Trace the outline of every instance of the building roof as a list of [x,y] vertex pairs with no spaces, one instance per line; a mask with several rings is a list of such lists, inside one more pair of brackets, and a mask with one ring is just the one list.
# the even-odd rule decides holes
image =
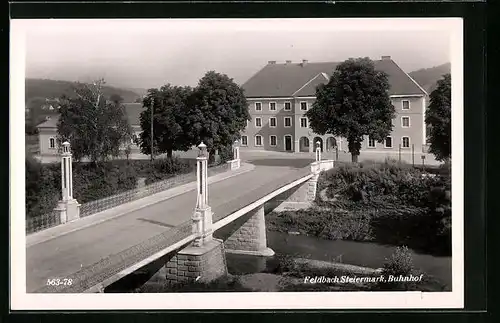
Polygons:
[[[337,62],[325,62],[317,63],[313,62],[301,63],[293,63],[277,64],[271,62],[263,68],[242,85],[246,97],[250,98],[255,97],[281,97],[304,96],[315,96],[315,89],[318,84],[327,82],[326,78],[320,75],[325,74],[329,78],[339,63]],[[390,58],[384,58],[381,60],[374,60],[375,69],[388,73],[390,87],[389,95],[425,95],[426,93],[421,87]]]
[[38,128],[55,128],[57,127],[57,123],[59,119],[59,115],[54,115],[56,116],[51,116],[50,119],[47,120],[43,122],[36,126]]
[[[123,103],[125,108],[125,112],[129,121],[129,123],[132,127],[136,127],[140,126],[140,114],[143,110],[142,103]],[[35,127],[40,128],[57,128],[57,123],[59,119],[59,115],[55,115]]]

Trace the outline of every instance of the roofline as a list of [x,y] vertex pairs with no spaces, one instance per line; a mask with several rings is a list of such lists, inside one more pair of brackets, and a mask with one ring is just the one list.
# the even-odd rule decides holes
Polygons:
[[282,99],[294,99],[294,97],[246,97],[247,100],[255,101],[258,100],[265,100]]
[[[307,82],[301,87],[292,94],[292,96],[295,96],[296,93],[300,92],[300,90],[301,90],[309,84],[319,76],[320,76],[320,75],[324,77],[326,76],[322,73],[324,72],[320,72]],[[326,79],[327,81],[329,80],[327,79]]]
[[400,68],[402,72],[403,71],[408,78],[416,85],[417,85],[419,89],[423,92],[425,96],[428,96],[429,94],[414,80],[408,73],[399,67],[399,65],[393,61],[398,67],[399,68]]
[[[290,100],[295,99],[307,99],[316,98],[316,96],[296,96],[292,97],[250,97],[246,98],[247,100],[252,101],[267,100],[286,99]],[[424,94],[396,94],[392,95],[389,95],[390,98],[394,98],[413,97],[422,97],[426,95]]]
[[407,97],[422,97],[426,95],[424,94],[403,94],[399,95],[400,94],[396,95],[390,95],[390,98],[394,98]]

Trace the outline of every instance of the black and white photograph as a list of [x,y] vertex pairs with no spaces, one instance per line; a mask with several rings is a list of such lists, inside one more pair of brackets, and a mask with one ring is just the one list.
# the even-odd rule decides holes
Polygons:
[[11,138],[14,149],[11,156],[11,303],[13,309],[262,309],[463,308],[463,37],[461,18],[330,19],[12,19],[11,24]]

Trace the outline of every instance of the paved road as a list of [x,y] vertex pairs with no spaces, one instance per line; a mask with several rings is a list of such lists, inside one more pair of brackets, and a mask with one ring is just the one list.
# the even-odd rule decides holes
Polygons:
[[[49,278],[63,278],[97,262],[111,255],[115,254],[139,244],[147,239],[173,229],[190,218],[195,206],[196,198],[196,191],[191,191],[165,201],[144,208],[93,226],[85,228],[27,248],[26,252],[27,270],[27,292],[32,292],[44,286]],[[292,160],[282,159],[267,160],[257,159],[249,162],[255,163],[256,167],[253,171],[210,185],[209,190],[209,202],[218,219],[229,214],[287,183],[304,175],[308,169],[300,169],[309,164],[311,160],[307,159],[296,159]]]

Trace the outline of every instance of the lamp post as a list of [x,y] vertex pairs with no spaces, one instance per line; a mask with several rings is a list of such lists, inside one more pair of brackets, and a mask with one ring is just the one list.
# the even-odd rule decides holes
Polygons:
[[317,141],[316,144],[316,160],[317,162],[321,161],[321,148],[320,144],[321,145],[320,141]]
[[207,147],[202,141],[199,146],[199,153],[197,159],[197,201],[195,210],[192,219],[192,232],[195,236],[193,243],[194,246],[199,247],[212,240],[212,213],[211,208],[208,204],[208,178],[207,174],[208,162],[208,156]]
[[153,137],[153,118],[154,102],[154,98],[152,98],[151,101],[151,105],[150,124],[151,122],[150,129],[150,136],[151,154],[151,162],[153,162]]
[[61,166],[61,199],[55,209],[56,211],[60,212],[60,222],[65,223],[79,218],[79,209],[80,205],[73,197],[72,174],[72,155],[70,149],[70,143],[66,141],[67,142],[62,143]]

